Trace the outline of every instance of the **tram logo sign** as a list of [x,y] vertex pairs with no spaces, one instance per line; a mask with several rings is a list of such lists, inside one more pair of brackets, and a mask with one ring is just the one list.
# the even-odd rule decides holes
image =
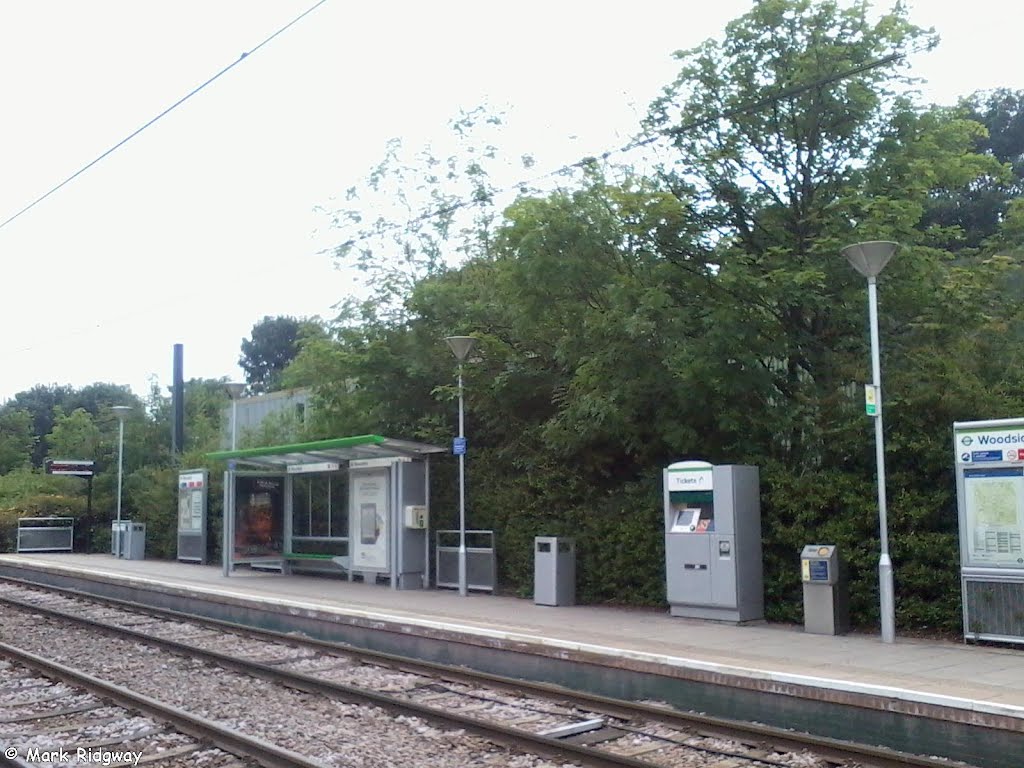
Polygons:
[[1016,427],[997,429],[981,429],[973,430],[969,433],[956,433],[957,456],[961,463],[1012,461],[1024,460],[1024,428]]

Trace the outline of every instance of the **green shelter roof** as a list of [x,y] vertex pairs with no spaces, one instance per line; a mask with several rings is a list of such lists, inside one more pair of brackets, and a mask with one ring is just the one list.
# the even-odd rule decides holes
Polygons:
[[426,455],[447,452],[446,448],[428,444],[394,439],[376,435],[361,435],[311,442],[214,452],[206,454],[206,458],[213,460],[234,460],[241,464],[255,467],[279,470],[294,466],[328,463],[345,463],[353,460],[402,457],[421,457]]

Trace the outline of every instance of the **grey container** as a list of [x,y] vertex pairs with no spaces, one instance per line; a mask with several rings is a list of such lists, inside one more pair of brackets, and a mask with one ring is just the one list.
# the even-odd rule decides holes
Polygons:
[[848,588],[845,572],[838,548],[834,545],[812,544],[805,546],[801,553],[801,561],[804,607],[804,628],[806,633],[828,635],[840,635],[848,632],[849,622]]
[[124,528],[120,536],[120,551],[117,555],[123,559],[136,560],[144,560],[146,527],[145,523],[123,521]]
[[534,604],[553,606],[568,606],[575,605],[575,569],[576,548],[574,539],[558,537],[536,537],[534,547],[535,564],[534,575]]

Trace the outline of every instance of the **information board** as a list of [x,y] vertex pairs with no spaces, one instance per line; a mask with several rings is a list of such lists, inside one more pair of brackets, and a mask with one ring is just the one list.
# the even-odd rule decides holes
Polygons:
[[207,490],[207,479],[205,471],[192,471],[179,473],[178,529],[180,533],[197,533],[204,531]]
[[1021,545],[1024,532],[1024,467],[995,467],[989,468],[964,468],[964,506],[968,564],[980,566],[998,566],[1020,568],[1024,563],[1024,550]]
[[181,561],[205,562],[206,552],[206,520],[209,483],[207,470],[183,470],[178,475],[178,514],[177,559]]

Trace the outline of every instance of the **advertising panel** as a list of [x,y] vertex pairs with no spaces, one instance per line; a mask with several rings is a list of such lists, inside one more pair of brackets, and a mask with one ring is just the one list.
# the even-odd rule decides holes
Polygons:
[[352,564],[354,569],[363,568],[387,570],[389,564],[388,553],[389,531],[388,470],[352,472],[350,482],[350,506],[351,544],[353,555]]
[[283,553],[284,493],[284,479],[279,476],[237,476],[236,481],[234,521],[234,560],[239,561],[250,561],[258,559],[280,559]]

